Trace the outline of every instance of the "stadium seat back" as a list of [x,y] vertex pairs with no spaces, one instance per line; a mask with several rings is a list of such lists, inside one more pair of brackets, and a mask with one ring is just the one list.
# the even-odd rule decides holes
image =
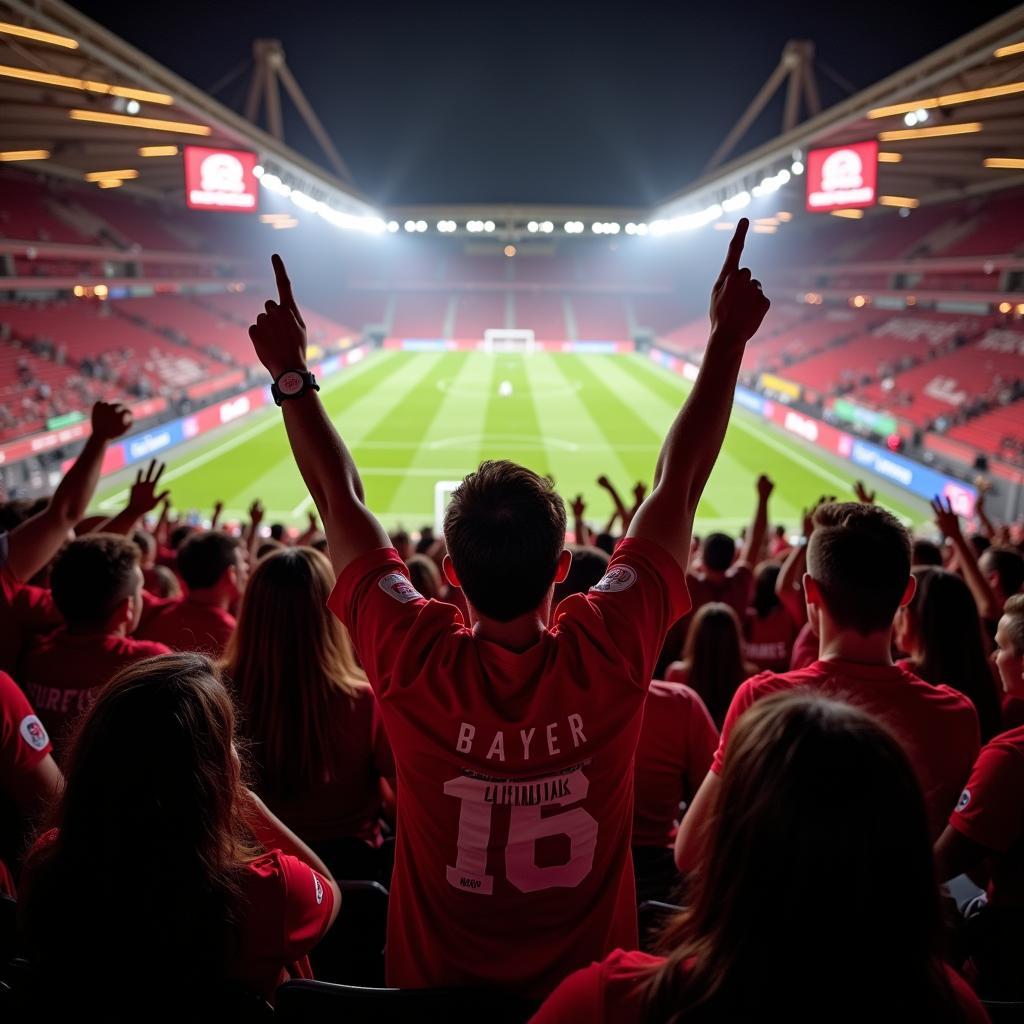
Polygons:
[[462,988],[408,989],[357,987],[314,981],[289,981],[279,988],[275,996],[276,1017],[280,1024],[333,1024],[342,1020],[347,1024],[407,1024],[411,1022],[442,1021],[446,1024],[480,1024],[481,1020],[493,1024],[518,1024],[528,1020],[537,1008],[537,1003],[498,991]]

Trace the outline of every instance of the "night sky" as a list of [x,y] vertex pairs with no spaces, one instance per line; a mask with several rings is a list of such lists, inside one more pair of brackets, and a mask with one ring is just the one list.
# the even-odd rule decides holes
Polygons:
[[[968,4],[940,5],[869,0],[804,3],[557,3],[353,3],[181,0],[153,7],[123,0],[81,0],[73,5],[206,91],[247,58],[253,37],[281,38],[290,66],[321,117],[363,192],[380,204],[427,202],[513,202],[650,205],[697,177],[710,155],[774,67],[787,38],[812,38],[822,61],[859,90],[1011,8],[1013,4],[976,0]],[[318,148],[285,99],[287,142],[322,163]],[[743,149],[779,133],[781,101],[746,140]],[[247,73],[218,93],[218,98],[240,111],[247,86]],[[826,107],[846,95],[819,75],[819,86]]]

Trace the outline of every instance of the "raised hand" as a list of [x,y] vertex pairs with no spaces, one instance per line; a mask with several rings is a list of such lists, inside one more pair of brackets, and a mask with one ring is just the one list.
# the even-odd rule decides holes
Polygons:
[[857,499],[861,504],[874,505],[876,500],[876,490],[869,491],[861,480],[856,480],[854,486],[854,492]]
[[166,468],[165,464],[153,459],[144,470],[139,470],[129,495],[128,508],[139,516],[147,514],[168,498],[170,493],[167,489],[157,494],[156,489]]
[[770,302],[763,292],[759,281],[753,278],[750,270],[739,266],[749,225],[748,218],[741,218],[729,246],[722,269],[712,291],[710,313],[713,335],[722,337],[730,343],[742,346],[755,334],[770,307]]
[[317,515],[315,511],[308,512],[309,530],[312,534],[318,530],[319,526]]
[[129,409],[121,403],[111,403],[99,401],[92,406],[91,419],[93,435],[105,441],[113,440],[125,434],[131,427],[133,423],[133,418]]
[[291,284],[280,256],[275,253],[272,258],[279,298],[278,302],[267,300],[264,312],[259,314],[255,323],[249,327],[249,335],[259,359],[275,379],[289,369],[304,369],[306,364],[306,329],[293,295]]
[[947,498],[944,506],[942,497],[936,496],[930,504],[935,516],[935,523],[945,539],[955,540],[960,534],[959,517],[952,507],[951,499]]
[[599,486],[605,489],[610,489],[612,486],[610,481],[605,475],[601,475],[596,481]]
[[219,500],[214,503],[212,512],[210,528],[212,530],[216,528],[219,523],[223,511],[224,503]]
[[646,496],[647,492],[646,484],[639,480],[634,486],[633,493],[636,507],[640,505]]
[[264,507],[259,499],[255,499],[248,508],[248,513],[251,523],[254,529],[258,527],[264,519],[265,513]]
[[582,494],[578,494],[571,503],[571,510],[575,520],[581,520],[585,512],[585,503]]
[[763,501],[767,501],[774,490],[775,486],[774,482],[766,474],[761,474],[758,479],[757,484],[757,490],[759,498]]

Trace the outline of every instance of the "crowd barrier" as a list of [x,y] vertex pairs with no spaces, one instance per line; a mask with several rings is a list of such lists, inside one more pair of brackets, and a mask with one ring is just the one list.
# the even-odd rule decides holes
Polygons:
[[[951,500],[956,511],[963,517],[973,517],[978,493],[974,486],[874,444],[742,386],[737,385],[734,403],[803,440],[892,482],[918,497],[929,500],[938,495]],[[655,363],[688,380],[695,380],[699,371],[697,365],[683,358],[653,347],[649,356]]]

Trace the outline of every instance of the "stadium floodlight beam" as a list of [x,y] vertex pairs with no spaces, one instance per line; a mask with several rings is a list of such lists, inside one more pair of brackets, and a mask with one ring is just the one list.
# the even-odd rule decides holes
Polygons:
[[722,201],[721,205],[721,209],[727,212],[733,212],[744,208],[749,205],[751,198],[750,193],[744,190]]
[[799,176],[803,174],[805,168],[803,162],[799,160],[794,160],[790,168],[792,175]]
[[[265,169],[262,165],[256,164],[253,168],[253,175],[258,179],[264,175]],[[150,154],[145,154],[140,150],[140,155],[152,155]],[[177,151],[177,147],[167,147],[175,149],[175,155]]]
[[388,232],[395,233],[399,231],[400,227],[399,222],[395,220],[391,220],[387,222],[386,228]]

